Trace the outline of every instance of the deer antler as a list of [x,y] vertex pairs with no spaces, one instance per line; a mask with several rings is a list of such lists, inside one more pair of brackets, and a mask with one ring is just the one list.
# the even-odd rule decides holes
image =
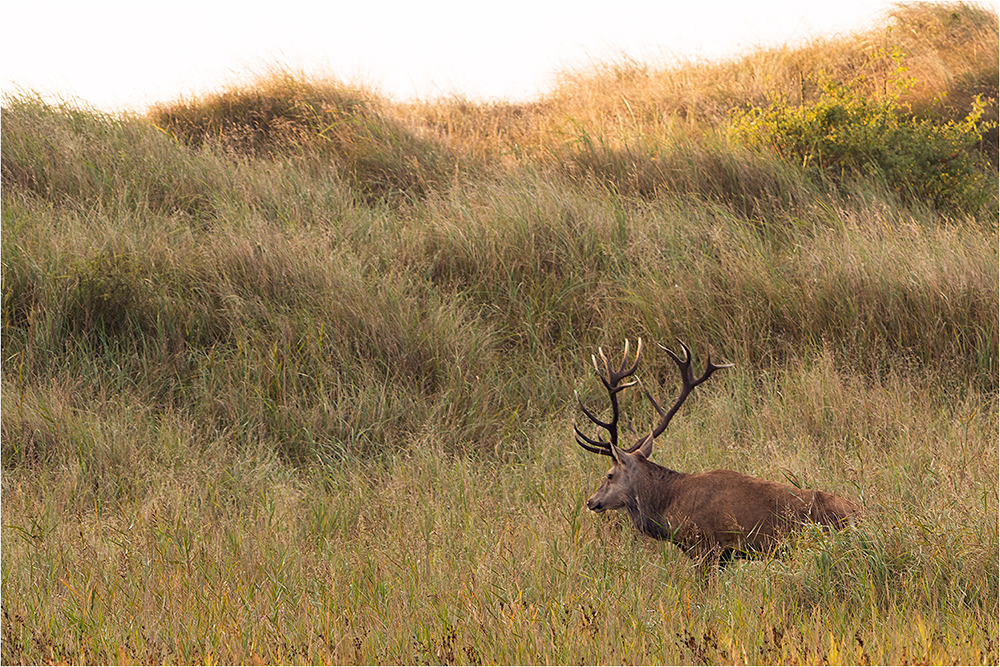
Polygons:
[[707,355],[705,372],[695,380],[691,367],[692,357],[689,347],[682,341],[678,340],[684,353],[683,359],[666,347],[659,345],[676,363],[681,373],[682,385],[681,393],[670,408],[665,411],[638,379],[624,384],[620,382],[635,373],[642,353],[642,338],[638,342],[635,362],[628,368],[629,343],[626,339],[622,363],[617,371],[612,371],[611,365],[601,348],[597,350],[604,367],[592,356],[595,369],[609,393],[612,410],[612,421],[606,422],[598,418],[585,406],[577,393],[577,400],[583,413],[596,425],[608,431],[610,435],[609,441],[589,438],[574,424],[577,443],[586,450],[601,455],[613,456],[612,446],[618,447],[618,422],[620,412],[616,394],[629,387],[638,385],[661,418],[659,423],[647,436],[640,438],[631,448],[621,450],[630,454],[661,434],[693,389],[705,381],[717,370],[732,367],[732,364],[717,365],[712,362],[710,349]]
[[658,344],[660,348],[667,352],[677,365],[681,372],[682,384],[681,393],[668,411],[664,411],[658,403],[640,382],[639,385],[645,395],[661,418],[660,422],[647,438],[654,439],[660,435],[667,427],[672,418],[694,388],[708,379],[716,370],[733,367],[733,364],[716,365],[711,360],[711,349],[706,356],[706,367],[704,372],[699,378],[694,379],[691,366],[692,358],[690,350],[686,344],[678,339],[684,354],[684,359],[680,358],[670,349]]
[[609,394],[612,410],[612,421],[606,422],[598,418],[585,406],[576,392],[577,401],[584,414],[595,424],[609,432],[610,440],[592,439],[582,433],[574,423],[577,443],[585,449],[593,453],[612,456],[612,445],[618,447],[618,423],[620,412],[617,397],[619,392],[638,383],[638,380],[622,384],[622,380],[631,376],[635,373],[642,354],[642,340],[640,337],[637,341],[637,349],[634,363],[628,368],[629,352],[629,342],[626,338],[622,363],[617,371],[612,371],[611,364],[605,355],[602,348],[597,348],[602,364],[598,363],[598,358],[592,355],[593,365]]

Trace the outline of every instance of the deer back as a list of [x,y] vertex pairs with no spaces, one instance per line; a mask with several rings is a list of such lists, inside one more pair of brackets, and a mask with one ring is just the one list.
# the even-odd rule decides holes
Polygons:
[[793,530],[807,523],[814,523],[835,529],[844,528],[856,515],[859,509],[853,503],[824,492],[801,489],[727,470],[714,471],[681,476],[661,498],[660,515],[664,524],[669,525],[675,542],[686,551],[695,555],[721,550],[769,552]]

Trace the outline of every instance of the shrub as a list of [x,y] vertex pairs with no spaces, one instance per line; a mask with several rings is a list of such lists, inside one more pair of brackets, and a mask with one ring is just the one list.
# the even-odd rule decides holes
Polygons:
[[[982,206],[995,187],[984,157],[977,149],[984,131],[994,124],[981,122],[984,106],[981,98],[976,98],[968,115],[961,121],[937,122],[931,118],[919,119],[909,116],[907,107],[898,100],[914,82],[903,78],[906,68],[896,67],[896,80],[891,80],[887,94],[872,97],[864,91],[860,80],[842,84],[827,80],[820,83],[822,92],[817,102],[795,106],[783,101],[772,102],[767,108],[754,108],[734,115],[730,135],[737,141],[756,148],[772,148],[784,159],[796,162],[821,179],[831,177],[836,183],[851,177],[877,179],[907,200],[927,202],[939,209],[972,210]],[[898,62],[901,56],[897,53],[892,56]]]

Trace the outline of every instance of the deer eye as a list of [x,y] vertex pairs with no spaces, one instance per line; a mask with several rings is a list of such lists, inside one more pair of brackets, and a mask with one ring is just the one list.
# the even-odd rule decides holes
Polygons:
[[607,479],[611,480],[613,477],[613,472],[608,472],[607,475]]

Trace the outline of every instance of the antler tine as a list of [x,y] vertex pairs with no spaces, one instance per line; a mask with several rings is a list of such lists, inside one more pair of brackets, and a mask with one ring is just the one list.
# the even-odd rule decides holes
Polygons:
[[626,370],[629,358],[630,346],[630,341],[626,338],[624,342],[624,350],[621,363],[618,370],[614,375],[619,379],[629,376],[633,373],[638,362],[638,358],[641,354],[641,338],[638,339],[639,351],[639,355],[637,355],[637,360],[636,365],[634,365],[630,372]]
[[670,349],[659,343],[656,344],[671,357],[677,365],[681,371],[683,382],[692,381],[691,366],[692,356],[689,347],[681,340],[677,339],[681,347],[685,357],[682,359]]
[[601,440],[591,439],[580,431],[576,424],[574,424],[574,429],[576,436],[576,441],[581,447],[590,452],[603,455],[612,456],[610,444]]
[[580,397],[578,392],[574,391],[579,406],[585,415],[594,423],[603,428],[610,430],[612,424],[599,419],[585,406]]
[[611,373],[610,364],[603,352],[603,348],[598,347],[598,353],[604,365],[604,370],[602,371],[596,355],[592,355],[592,362],[597,373],[606,386],[610,383]]
[[734,367],[734,364],[724,364],[718,365],[713,363],[711,359],[711,349],[709,346],[706,356],[706,368],[703,374],[694,384],[696,385],[701,383],[708,379],[709,376],[716,371],[722,369]]
[[[604,352],[602,347],[598,347],[598,355],[603,363],[603,373],[596,359],[592,354],[592,358],[596,370],[606,386],[615,384],[614,379],[616,373],[612,370],[611,363]],[[626,339],[626,354],[628,350],[628,342]]]
[[641,390],[650,402],[659,416],[662,418],[665,414],[665,412],[651,394],[639,380],[638,384]]
[[[635,360],[632,366],[627,371],[626,369],[629,353],[629,342],[627,338],[625,341],[625,349],[621,366],[619,372],[620,378],[628,377],[634,374],[641,359],[643,347],[643,343],[640,336],[637,340],[637,347]],[[631,386],[636,383],[632,383],[628,386]]]

